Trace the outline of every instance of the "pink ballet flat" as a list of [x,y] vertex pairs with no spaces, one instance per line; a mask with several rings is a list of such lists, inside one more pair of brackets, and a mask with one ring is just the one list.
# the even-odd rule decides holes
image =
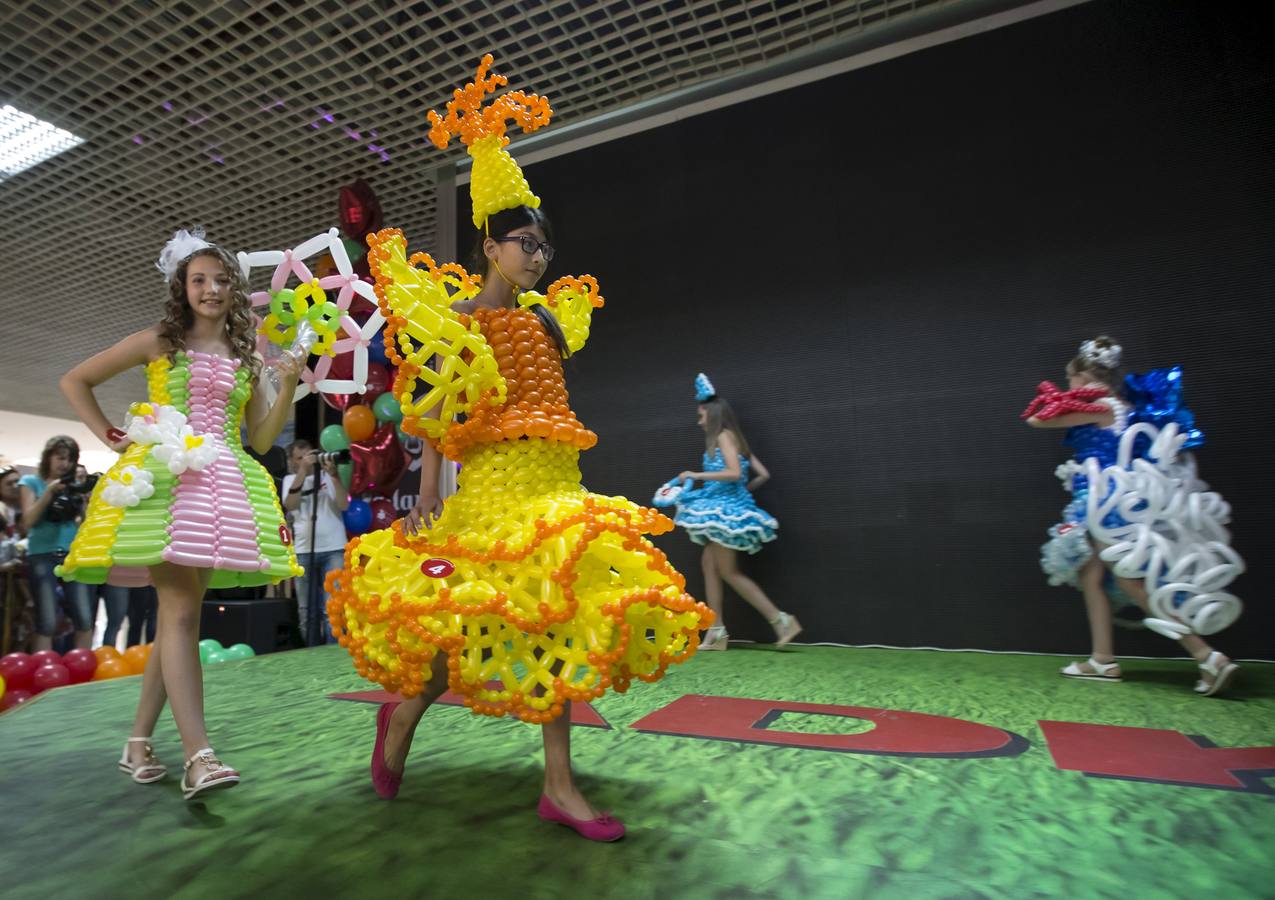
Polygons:
[[382,705],[378,710],[376,720],[376,737],[371,762],[371,775],[374,788],[380,797],[387,800],[393,799],[397,794],[402,782],[402,773],[394,774],[384,763],[384,746],[390,720],[398,702],[390,702]]
[[575,819],[558,808],[546,795],[542,795],[539,801],[537,812],[538,816],[545,821],[560,823],[573,829],[583,837],[589,840],[601,842],[614,842],[625,836],[626,830],[621,821],[605,813],[597,818],[590,820]]

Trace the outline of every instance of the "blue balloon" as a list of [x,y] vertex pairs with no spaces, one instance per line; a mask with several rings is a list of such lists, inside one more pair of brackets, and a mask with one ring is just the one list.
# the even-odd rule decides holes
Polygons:
[[389,365],[390,362],[386,354],[384,344],[384,327],[382,327],[371,340],[368,347],[368,358],[369,364]]
[[348,534],[355,535],[365,533],[372,523],[373,516],[370,505],[363,500],[355,499],[350,501],[348,507],[343,514],[343,519]]
[[[1205,444],[1204,434],[1197,426],[1192,412],[1183,402],[1182,366],[1173,366],[1149,371],[1144,374],[1129,374],[1125,380],[1126,394],[1134,406],[1132,421],[1151,424],[1161,429],[1171,423],[1178,424],[1180,432],[1187,438],[1182,448],[1193,449]],[[1145,452],[1149,442],[1144,438],[1135,449],[1140,455]]]

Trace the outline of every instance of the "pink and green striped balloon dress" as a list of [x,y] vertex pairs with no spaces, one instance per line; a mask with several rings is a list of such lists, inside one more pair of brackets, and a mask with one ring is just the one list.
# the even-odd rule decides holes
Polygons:
[[202,352],[181,351],[152,361],[146,368],[149,402],[132,407],[128,432],[134,442],[100,480],[92,493],[84,521],[58,574],[67,581],[138,586],[150,583],[149,567],[165,562],[213,570],[210,588],[262,585],[301,575],[273,481],[264,468],[244,451],[240,437],[241,420],[252,390],[250,372],[236,360]]

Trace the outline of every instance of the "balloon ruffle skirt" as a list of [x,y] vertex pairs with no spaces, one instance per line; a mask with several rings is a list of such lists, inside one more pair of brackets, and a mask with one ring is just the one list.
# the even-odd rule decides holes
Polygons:
[[545,723],[562,714],[564,701],[594,699],[609,689],[625,691],[634,679],[656,682],[670,664],[686,661],[699,645],[698,632],[712,624],[713,613],[685,592],[685,581],[661,552],[642,536],[670,531],[674,524],[660,513],[622,498],[590,494],[580,484],[577,447],[549,440],[534,438],[475,446],[465,454],[458,489],[432,527],[409,538],[399,524],[352,539],[346,550],[344,568],[328,575],[329,621],[362,675],[408,698],[420,693],[429,677],[433,658],[440,651],[448,655],[449,685],[474,712],[494,716],[515,715],[526,722]]

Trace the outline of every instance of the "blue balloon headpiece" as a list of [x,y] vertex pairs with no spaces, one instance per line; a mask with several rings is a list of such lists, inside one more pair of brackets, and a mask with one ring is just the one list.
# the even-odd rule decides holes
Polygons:
[[715,389],[707,376],[703,373],[699,373],[695,378],[696,398],[697,402],[703,403],[713,399],[716,395]]

